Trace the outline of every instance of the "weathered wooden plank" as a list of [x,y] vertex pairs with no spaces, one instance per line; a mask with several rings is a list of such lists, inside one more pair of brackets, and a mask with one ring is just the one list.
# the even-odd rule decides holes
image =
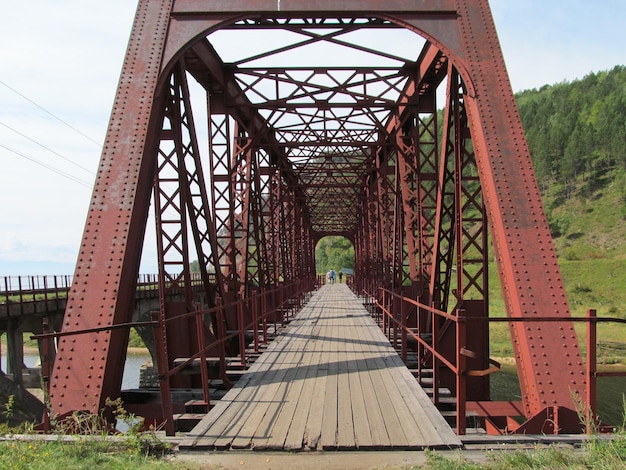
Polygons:
[[[327,348],[329,352],[327,366],[328,373],[326,383],[322,424],[319,447],[324,450],[336,449],[337,428],[338,384],[338,343],[336,335],[337,321],[336,314],[338,310],[328,309],[328,319],[324,321],[326,342],[328,343]],[[332,302],[337,301],[331,297]]]
[[262,355],[243,376],[235,386],[197,426],[192,430],[192,434],[196,436],[195,447],[219,448],[228,447],[232,438],[245,423],[247,415],[253,407],[256,399],[260,393],[259,388],[267,378],[266,374],[272,376],[276,374],[276,362],[281,356],[282,351],[289,347],[289,343],[279,338],[271,344],[267,351],[271,353]]
[[303,437],[303,442],[306,449],[315,450],[317,449],[321,438],[321,434],[324,411],[327,405],[325,401],[326,391],[328,376],[328,359],[330,354],[328,350],[324,350],[320,356],[320,361],[318,365],[317,374],[311,401],[311,407],[307,419],[305,429],[305,433]]
[[[298,450],[302,450],[305,442],[305,432],[308,418],[311,411],[312,399],[318,372],[318,366],[321,356],[321,352],[318,346],[323,342],[312,339],[310,343],[309,357],[308,366],[301,368],[306,371],[306,376],[301,380],[300,395],[296,403],[284,444],[284,449],[293,451]],[[317,411],[313,409],[313,414]]]
[[[392,432],[396,433],[396,437],[391,436],[392,442],[400,446],[405,445],[403,440],[397,437],[401,429],[406,445],[410,448],[421,447],[423,440],[423,435],[421,431],[419,422],[415,418],[410,408],[404,400],[396,385],[395,367],[389,368],[385,362],[388,357],[398,357],[387,341],[383,333],[376,327],[367,329],[372,347],[371,365],[375,368],[374,375],[379,375],[384,386],[382,390],[383,396],[393,404],[394,417],[391,411],[384,414],[387,423],[395,427]],[[381,407],[388,409],[388,403],[382,403]],[[395,428],[396,419],[400,429]],[[405,366],[400,361],[401,367]],[[393,367],[398,365],[394,362]]]
[[[338,450],[356,448],[356,441],[354,429],[350,382],[350,372],[348,362],[347,348],[349,343],[353,343],[356,329],[352,321],[350,325],[346,324],[348,319],[353,320],[344,313],[338,316],[339,324],[336,329],[337,335],[336,343],[338,344],[337,364],[338,372],[338,395],[337,418],[337,434],[336,441]],[[346,301],[338,301],[339,312],[343,312],[347,311]]]
[[298,337],[301,331],[306,334],[305,326],[300,322],[291,329],[291,338],[287,335],[281,338],[284,348],[269,350],[264,354],[273,356],[274,374],[268,372],[262,375],[259,387],[261,391],[259,398],[253,405],[250,413],[241,420],[246,422],[237,430],[224,437],[232,440],[231,447],[239,449],[244,449],[258,444],[267,439],[268,431],[277,409],[280,404],[276,402],[278,396],[282,393],[289,383],[288,374],[291,370],[297,369],[299,348],[304,347],[306,342],[292,339]]
[[[299,345],[294,350],[295,359],[288,369],[284,379],[270,403],[268,410],[253,439],[253,448],[258,449],[278,450],[284,448],[285,441],[301,391],[303,380],[306,376],[311,355],[306,351],[307,341],[293,341]],[[306,336],[310,336],[310,328],[307,327]],[[300,330],[304,335],[306,330]]]
[[[250,391],[239,395],[236,400],[232,400],[227,411],[216,420],[203,440],[205,444],[215,448],[228,448],[235,438],[243,435],[242,428],[258,408],[256,405],[263,402],[263,398],[267,392],[263,385],[280,374],[280,370],[276,365],[281,351],[288,347],[288,342],[272,343],[276,345],[272,353],[268,354],[258,367],[248,372],[248,375],[254,374],[246,387]],[[208,436],[214,437],[213,444],[208,441]]]
[[398,381],[398,386],[405,400],[411,409],[420,409],[426,419],[420,422],[422,429],[422,433],[425,439],[425,446],[431,447],[436,446],[450,446],[454,447],[461,446],[461,442],[452,429],[432,403],[430,398],[419,385],[410,372],[407,374],[401,373],[401,380]]
[[364,360],[365,355],[361,347],[357,349],[355,343],[360,342],[360,335],[363,327],[360,323],[355,321],[351,340],[346,342],[347,359],[349,374],[350,397],[349,397],[352,408],[352,415],[354,431],[355,444],[358,449],[369,449],[373,448],[372,432],[370,430],[370,423],[368,417],[362,382],[359,370],[359,362]]
[[369,424],[369,431],[371,435],[372,447],[380,449],[391,447],[391,442],[382,413],[381,408],[377,405],[378,401],[368,366],[367,361],[372,355],[372,347],[370,343],[373,339],[369,332],[365,320],[361,319],[361,327],[358,332],[358,336],[361,347],[361,359],[357,364],[358,374],[364,402],[366,404],[367,420]]
[[452,447],[461,446],[460,442],[397,355],[383,334],[360,302],[345,285],[326,286],[315,294],[292,323],[245,374],[240,381],[191,433],[181,447],[238,448],[301,450],[339,449]]

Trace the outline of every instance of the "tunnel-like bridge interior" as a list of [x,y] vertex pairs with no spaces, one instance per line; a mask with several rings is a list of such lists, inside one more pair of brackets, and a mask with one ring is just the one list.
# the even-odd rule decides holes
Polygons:
[[[155,226],[161,303],[151,319],[163,402],[161,419],[174,411],[167,403],[176,388],[206,388],[207,376],[182,375],[181,371],[193,361],[214,358],[223,376],[227,359],[237,355],[241,369],[248,368],[246,349],[268,323],[283,322],[286,313],[317,285],[314,249],[319,239],[332,234],[349,238],[355,249],[354,291],[374,298],[384,327],[402,349],[403,358],[414,357],[418,377],[422,368],[435,374],[437,384],[473,406],[494,430],[550,432],[580,430],[570,393],[584,394],[585,374],[536,180],[487,0],[290,1],[140,0],[115,100],[67,309],[51,381],[50,398],[54,413],[101,409],[107,398],[119,396],[134,290],[148,224]],[[522,404],[489,402],[489,374],[495,367],[489,356],[488,253],[495,253],[523,395]],[[198,260],[203,297],[192,291],[191,261]],[[510,420],[521,413],[524,424]]]

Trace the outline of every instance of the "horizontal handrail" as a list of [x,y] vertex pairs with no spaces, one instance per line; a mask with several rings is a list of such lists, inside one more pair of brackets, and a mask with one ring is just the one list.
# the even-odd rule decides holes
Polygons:
[[[614,317],[597,317],[595,310],[588,310],[585,317],[562,316],[528,317],[466,317],[461,308],[456,315],[435,308],[388,289],[380,287],[376,296],[363,289],[363,294],[370,298],[380,311],[375,318],[383,330],[391,339],[392,327],[394,340],[397,344],[399,329],[401,337],[402,356],[406,361],[407,339],[412,338],[436,360],[445,365],[457,378],[457,387],[465,387],[465,379],[474,372],[491,373],[486,371],[465,371],[465,357],[467,353],[461,346],[457,347],[455,363],[437,351],[437,339],[433,331],[429,331],[432,335],[431,344],[422,337],[418,328],[412,328],[405,324],[405,307],[411,305],[433,316],[430,324],[435,324],[434,316],[446,319],[455,325],[458,345],[464,344],[469,323],[519,323],[562,322],[585,323],[587,327],[587,361],[586,370],[587,382],[586,399],[591,415],[595,413],[597,397],[596,392],[596,378],[601,377],[626,377],[626,372],[600,372],[596,370],[597,324],[603,323],[626,324],[626,319]],[[457,396],[457,433],[464,433],[464,428],[461,421],[465,411],[465,398]],[[392,311],[395,301],[400,301],[399,312]],[[433,400],[436,400],[436,390],[433,395]],[[497,367],[489,369],[495,371]],[[382,314],[382,319],[378,318]]]

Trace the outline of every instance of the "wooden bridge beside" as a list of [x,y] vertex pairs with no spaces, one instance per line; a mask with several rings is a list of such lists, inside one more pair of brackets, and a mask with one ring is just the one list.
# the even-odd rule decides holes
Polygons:
[[235,385],[195,427],[180,446],[185,449],[242,449],[299,451],[304,450],[395,449],[452,448],[461,446],[461,442],[407,368],[361,302],[345,284],[323,285],[283,333],[268,348]]

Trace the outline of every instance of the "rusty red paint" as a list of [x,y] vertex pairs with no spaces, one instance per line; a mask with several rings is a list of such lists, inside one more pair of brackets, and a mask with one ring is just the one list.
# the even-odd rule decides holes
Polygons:
[[[356,289],[391,288],[432,307],[465,312],[470,320],[487,318],[487,223],[491,231],[509,318],[561,316],[564,322],[539,324],[511,323],[512,342],[520,373],[525,415],[532,424],[549,415],[570,423],[571,391],[584,393],[585,373],[564,290],[523,131],[486,0],[299,1],[140,0],[109,127],[63,327],[66,332],[129,322],[151,195],[156,194],[161,294],[159,367],[164,375],[175,357],[214,347],[224,364],[228,332],[236,331],[242,356],[243,329],[257,318],[255,307],[246,300],[260,291],[276,292],[262,300],[269,310],[285,303],[273,288],[290,281],[315,278],[314,244],[328,234],[348,237],[356,247]],[[117,330],[62,338],[51,380],[51,403],[55,413],[103,408],[105,399],[119,395],[127,333]],[[293,42],[258,55],[241,53],[226,65],[209,36],[217,27],[232,33],[273,30],[297,34],[308,46],[323,42],[373,57],[385,65],[294,65],[287,63],[259,64],[280,53],[300,52]],[[467,331],[446,332],[445,322],[412,306],[402,316],[409,326],[434,335],[447,361],[461,361],[474,371],[488,368],[487,322],[467,323]],[[341,33],[362,30],[419,32],[427,39],[409,58],[370,46],[350,44]],[[217,305],[199,333],[197,320],[189,318],[183,326],[164,326],[173,316],[195,311],[196,295],[188,290],[190,249],[202,260],[205,308]],[[207,143],[199,142],[187,94],[186,74],[194,78],[206,94]],[[449,379],[463,399],[487,400],[488,379]],[[443,139],[437,138],[437,88],[446,79],[448,83]],[[167,295],[172,284],[184,291],[182,303],[175,304]],[[187,379],[168,378],[168,385],[192,386]],[[471,358],[457,356],[463,347],[476,353]],[[208,270],[216,271],[215,285],[208,282]],[[208,164],[198,156],[208,148]],[[450,286],[455,269],[457,285]]]

